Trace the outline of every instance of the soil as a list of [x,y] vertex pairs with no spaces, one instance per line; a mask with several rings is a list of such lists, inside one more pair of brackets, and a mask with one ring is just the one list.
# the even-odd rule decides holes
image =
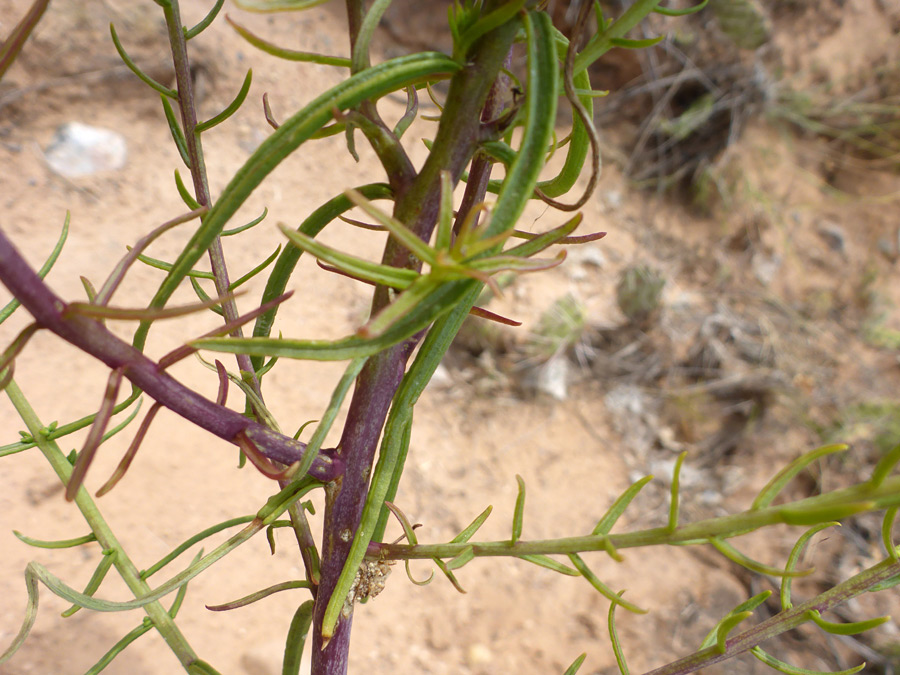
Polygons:
[[[900,441],[900,336],[896,160],[797,120],[843,129],[857,118],[838,102],[883,103],[891,117],[874,122],[896,130],[900,73],[900,4],[891,0],[833,0],[817,3],[761,2],[770,23],[770,41],[755,52],[731,47],[711,16],[659,27],[679,34],[653,62],[615,51],[604,80],[614,91],[596,104],[605,148],[601,185],[584,210],[583,231],[608,231],[604,240],[574,248],[562,267],[516,280],[489,308],[524,323],[519,329],[468,326],[419,405],[406,474],[395,503],[420,527],[419,541],[448,541],[490,503],[495,510],[478,537],[507,538],[520,474],[529,488],[523,537],[536,539],[587,533],[626,486],[649,472],[657,476],[625,513],[617,531],[664,525],[674,461],[686,449],[682,518],[695,520],[745,509],[777,468],[824,442],[849,442],[850,451],[824,460],[789,486],[794,499],[865,479],[882,451]],[[171,82],[161,14],[152,1],[87,0],[53,5],[0,86],[0,196],[3,228],[35,266],[40,266],[71,212],[68,242],[47,282],[64,298],[83,299],[82,274],[99,286],[129,244],[182,210],[171,176],[180,163],[156,96],[121,66],[106,29],[112,20],[129,54],[159,81]],[[617,673],[607,628],[608,602],[585,583],[520,561],[482,559],[456,573],[466,593],[461,595],[439,574],[427,587],[412,585],[398,564],[381,595],[355,611],[351,671],[358,673],[560,673],[584,651],[583,673]],[[255,512],[274,488],[250,467],[237,471],[233,448],[162,412],[124,481],[98,504],[140,569],[216,521]],[[619,564],[600,554],[583,556],[605,583],[651,613],[617,612],[618,630],[632,672],[646,671],[694,651],[715,622],[752,594],[778,588],[774,580],[750,574],[704,547],[630,549]],[[223,673],[267,675],[281,672],[280,656],[298,591],[283,592],[245,608],[215,614],[205,609],[304,573],[287,534],[279,531],[274,555],[261,538],[243,546],[191,583],[178,621],[195,650]],[[254,77],[249,101],[231,121],[203,135],[213,195],[269,133],[259,100],[268,91],[275,119],[283,119],[342,77],[335,68],[278,61],[256,51],[221,20],[191,44],[202,117],[213,116],[232,99],[249,67]],[[84,588],[99,560],[93,547],[46,551],[25,546],[11,531],[50,541],[82,535],[87,528],[37,449],[4,457],[0,504],[0,645],[7,645],[19,630],[26,598],[22,571],[34,559],[75,588]],[[342,135],[315,141],[283,163],[240,212],[247,221],[269,208],[264,224],[224,244],[235,277],[284,243],[275,223],[295,224],[323,200],[382,174],[372,153],[359,141],[360,162],[348,158]],[[141,620],[140,613],[59,615],[69,605],[42,587],[38,619],[25,645],[0,674],[83,673]],[[51,337],[39,334],[16,362],[16,379],[45,423],[68,421],[96,411],[108,374],[101,366]],[[365,320],[369,291],[360,284],[323,271],[305,257],[290,281],[298,296],[278,315],[285,336],[343,337]],[[678,51],[737,101],[702,142],[668,143],[645,126]],[[806,669],[834,670],[867,660],[867,672],[889,672],[900,634],[892,622],[859,637],[831,640],[806,627],[780,639],[769,650]],[[816,537],[805,562],[818,570],[794,591],[807,598],[880,559],[880,519],[872,514]],[[42,156],[61,123],[79,121],[117,131],[128,140],[126,167],[71,180],[52,173]],[[266,379],[267,403],[287,430],[318,418],[344,365],[283,362]],[[279,45],[333,54],[346,52],[343,4],[331,3],[301,14],[251,15],[227,6],[232,17]],[[622,272],[642,262],[666,279],[659,306],[638,321],[624,316],[615,298]],[[413,4],[397,1],[375,43],[378,55],[439,44]],[[104,672],[152,675],[179,672],[178,662],[152,631],[116,658]],[[193,315],[153,329],[147,352],[156,357],[215,326],[216,317]],[[736,540],[742,551],[768,564],[782,565],[799,532],[784,528]],[[323,241],[375,259],[384,236],[335,225],[322,234]],[[160,281],[160,271],[139,265],[128,274],[115,304],[138,307]],[[106,480],[130,442],[131,428],[105,444],[86,481],[93,492]],[[896,591],[849,602],[839,620],[861,620],[896,610]],[[547,322],[568,294],[578,309],[572,326],[547,352]],[[175,376],[214,398],[218,380],[196,361],[177,366]],[[149,254],[170,261],[187,238],[188,225],[161,237]],[[540,230],[562,223],[562,216],[535,204],[522,220],[523,229]],[[23,0],[0,0],[0,35],[6,35],[29,4]],[[5,397],[0,403],[0,427],[11,444],[22,425]],[[748,656],[714,672],[763,673],[767,667]],[[8,344],[29,319],[20,311],[2,327],[1,343]],[[389,96],[378,105],[389,121],[402,116],[406,101]],[[125,600],[128,590],[111,575],[97,596]],[[186,25],[201,19],[209,2],[184,1]],[[409,136],[433,134],[433,122],[418,121]],[[673,95],[673,120],[693,103]],[[409,154],[420,164],[426,148],[411,140]],[[63,439],[66,453],[84,442],[82,434]],[[428,577],[430,565],[412,564],[413,579]],[[435,2],[428,17],[441,23],[445,5]],[[726,65],[758,79],[725,77]],[[821,105],[804,109],[794,91]],[[756,620],[779,610],[766,602]],[[671,167],[693,167],[668,181]],[[261,291],[254,280],[244,303]],[[189,288],[175,301],[192,302]]]

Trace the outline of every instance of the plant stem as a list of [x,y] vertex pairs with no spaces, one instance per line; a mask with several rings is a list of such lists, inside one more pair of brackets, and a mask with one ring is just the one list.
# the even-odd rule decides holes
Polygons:
[[[136,598],[149,594],[152,589],[140,576],[139,571],[117,539],[85,488],[81,487],[73,500],[89,525],[103,551],[113,550],[113,564]],[[6,389],[6,393],[34,439],[39,448],[64,485],[68,484],[73,468],[57,444],[41,433],[44,426],[16,383],[11,380]],[[145,611],[186,670],[197,659],[196,654],[160,601],[155,601],[145,606]]]
[[[98,359],[113,369],[125,366],[124,376],[155,400],[198,426],[231,443],[237,444],[235,439],[242,430],[268,458],[287,464],[299,461],[305,448],[305,444],[276,432],[238,412],[210,401],[177,381],[141,352],[114,335],[101,322],[67,310],[67,305],[49,289],[0,230],[0,280],[33,316],[40,326],[50,330],[83,351]],[[322,450],[309,473],[320,480],[330,480],[343,471],[343,462]]]
[[[324,612],[342,570],[357,528],[368,491],[368,483],[378,441],[390,404],[403,376],[406,362],[415,345],[414,338],[370,358],[358,379],[339,448],[339,456],[346,462],[347,471],[326,489],[326,505],[322,551],[321,583],[316,601],[313,628],[313,675],[341,675],[347,672],[352,616],[339,622],[332,638],[323,648],[321,630]],[[455,184],[474,153],[479,138],[480,118],[488,93],[504,62],[518,26],[511,22],[487,34],[472,51],[470,61],[452,78],[447,102],[432,150],[421,171],[406,191],[397,196],[393,216],[413,229],[423,240],[428,240],[436,223],[440,197],[440,171],[449,171]],[[416,267],[409,252],[391,237],[386,246],[382,262],[395,267]],[[390,302],[387,287],[377,287],[372,306],[373,315]]]
[[785,610],[747,630],[726,640],[726,650],[720,653],[715,646],[695,653],[649,672],[645,675],[684,675],[732,658],[751,649],[763,642],[808,622],[812,610],[823,612],[834,608],[841,604],[866,592],[878,584],[886,581],[900,574],[900,563],[896,563],[888,558],[801,605]]
[[620,534],[580,536],[556,539],[512,542],[508,540],[451,544],[370,544],[368,552],[369,557],[388,559],[450,559],[472,546],[476,557],[568,554],[577,552],[600,551],[659,545],[705,544],[712,538],[730,538],[776,524],[808,525],[840,519],[850,514],[883,509],[900,504],[900,475],[885,479],[877,488],[865,483],[790,503],[696,522],[671,530],[665,526]]
[[[187,43],[180,16],[179,0],[169,0],[168,4],[164,5],[164,12],[174,64],[179,105],[196,199],[201,206],[210,206],[212,202],[208,182],[205,162],[200,135],[196,130],[197,123],[196,104],[193,88],[193,81],[187,49]],[[220,236],[216,236],[208,250],[211,267],[218,296],[224,298],[221,304],[226,322],[234,321],[239,315],[235,299],[228,295],[230,283]],[[239,353],[236,358],[240,371],[248,374],[250,385],[255,393],[262,399],[259,382],[249,356]],[[243,330],[239,325],[230,334],[234,337],[243,337]]]

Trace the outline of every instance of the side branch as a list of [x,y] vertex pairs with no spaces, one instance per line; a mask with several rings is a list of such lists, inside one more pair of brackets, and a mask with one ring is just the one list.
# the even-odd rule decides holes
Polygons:
[[[159,403],[200,427],[235,445],[242,431],[266,457],[289,465],[300,460],[307,445],[272,430],[235,411],[210,401],[182,384],[160,369],[158,365],[132,346],[112,334],[98,321],[76,314],[66,314],[67,305],[44,284],[0,229],[0,280],[34,317],[37,323],[113,369],[122,368],[127,379]],[[322,450],[308,472],[318,480],[329,481],[343,473],[343,461]]]

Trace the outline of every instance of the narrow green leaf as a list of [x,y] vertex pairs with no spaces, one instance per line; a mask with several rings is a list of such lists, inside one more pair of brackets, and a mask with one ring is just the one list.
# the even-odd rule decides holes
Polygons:
[[696,13],[703,9],[708,4],[709,0],[702,0],[696,6],[683,9],[671,9],[657,6],[652,10],[656,13],[667,16],[673,17],[684,16]]
[[180,126],[173,109],[167,98],[163,95],[161,99],[164,110],[164,114],[172,137],[180,156],[186,167],[191,168],[191,160],[188,151],[184,133]]
[[459,569],[475,558],[474,547],[468,546],[459,554],[446,562],[446,568],[449,570]]
[[395,136],[399,141],[415,119],[418,112],[418,99],[415,86],[409,86],[407,89],[407,107],[404,113],[395,125],[392,131]]
[[349,190],[344,194],[358,207],[385,227],[396,239],[421,260],[435,266],[435,254],[433,250],[405,225],[372,204],[354,190]]
[[749,611],[727,615],[718,625],[716,631],[716,649],[720,654],[724,654],[727,649],[727,636],[736,626],[747,618],[753,614]]
[[25,577],[27,596],[27,603],[22,625],[18,633],[6,651],[0,654],[0,665],[9,660],[18,650],[24,642],[33,626],[37,616],[39,596],[38,579],[35,575],[31,574],[26,566]]
[[436,297],[442,284],[430,276],[420,276],[397,296],[393,302],[385,307],[359,329],[358,334],[363,337],[376,339],[384,334],[394,326],[399,325],[408,317],[412,316],[417,309],[423,305],[429,303],[428,297]]
[[224,309],[220,306],[216,306],[213,302],[211,298],[201,286],[198,280],[199,277],[188,275],[191,286],[202,303],[208,305],[208,309],[224,317]]
[[678,525],[679,505],[679,496],[680,474],[683,463],[687,455],[687,451],[683,451],[678,457],[675,463],[671,485],[670,506],[667,527],[667,531],[672,532],[676,530]]
[[611,38],[610,43],[615,47],[630,49],[640,49],[654,46],[662,41],[666,36],[658,36],[653,38],[643,39]]
[[218,125],[226,120],[236,112],[244,102],[249,91],[252,79],[252,69],[249,69],[240,89],[237,95],[232,101],[222,112],[206,121],[198,122],[195,127],[195,133],[201,133]]
[[291,11],[302,11],[325,3],[328,0],[236,0],[235,5],[239,8],[246,11],[264,13]]
[[438,220],[435,239],[435,249],[439,251],[444,250],[449,250],[452,244],[453,234],[452,228],[453,212],[453,188],[450,175],[448,171],[441,171],[441,196]]
[[[565,161],[558,175],[551,179],[538,182],[538,187],[546,197],[555,198],[568,193],[575,185],[582,172],[586,160],[591,149],[591,138],[582,115],[573,109],[573,127]],[[593,120],[595,95],[591,90],[590,78],[586,70],[576,71],[573,75],[573,88],[587,120]],[[566,53],[568,49],[568,42],[563,35],[554,28],[554,35],[561,46],[565,45]],[[565,63],[567,54],[563,53],[562,58]]]
[[[151,267],[165,271],[170,271],[173,267],[172,263],[167,262],[141,254],[136,259]],[[200,270],[190,270],[185,276],[200,279],[215,279],[213,273]],[[209,299],[208,295],[204,294],[205,298]]]
[[193,546],[203,540],[226,529],[251,522],[255,516],[244,516],[227,520],[207,528],[186,540],[153,565],[140,573],[141,579],[145,580],[167,565]]
[[586,653],[582,653],[581,655],[577,657],[567,669],[563,675],[575,675],[578,671],[586,658]]
[[16,25],[5,41],[0,41],[0,80],[19,54],[27,39],[38,23],[49,5],[49,0],[35,0],[25,15]]
[[546,149],[552,141],[556,116],[558,97],[546,93],[559,91],[559,71],[550,17],[544,12],[531,12],[523,17],[527,40],[526,59],[527,78],[526,89],[526,98],[521,111],[524,122],[522,140],[514,162],[509,167],[484,236],[492,236],[513,229],[524,209],[528,198],[533,192],[546,158]]
[[[200,204],[189,191],[185,185],[178,169],[175,169],[174,174],[177,191],[187,206],[192,210],[196,210],[200,208]],[[181,135],[180,128],[176,125],[177,132],[180,136],[180,137],[183,142],[183,135]],[[186,149],[182,157],[186,157]],[[176,144],[179,142],[176,138]],[[170,123],[170,130],[172,128]]]
[[279,245],[274,252],[259,264],[247,273],[229,284],[228,291],[233,292],[242,285],[256,276],[273,262],[274,262],[281,250],[281,245]]
[[823,446],[801,456],[779,471],[760,492],[751,506],[751,510],[756,510],[768,507],[789,482],[805,468],[814,461],[819,458],[835,452],[841,452],[847,450],[849,446],[845,444],[833,444]]
[[98,675],[129,645],[154,628],[152,621],[148,616],[144,620],[140,625],[133,629],[122,638],[89,669],[85,673],[85,675]]
[[[83,593],[88,596],[93,596],[100,587],[106,575],[114,564],[116,557],[116,551],[104,551],[100,562],[85,587]],[[62,618],[68,618],[77,612],[81,608],[77,605],[73,605],[61,613]]]
[[353,51],[351,57],[351,72],[356,73],[368,68],[370,64],[369,51],[369,45],[376,29],[384,13],[390,4],[391,0],[374,0],[367,10],[363,19],[356,32],[356,38],[353,44]]
[[819,671],[796,667],[778,659],[765,651],[761,647],[757,646],[749,650],[753,655],[768,666],[787,675],[852,675],[861,671],[866,666],[865,662],[858,666],[848,669],[840,671]]
[[465,595],[467,593],[453,573],[442,560],[435,558],[434,561],[438,567],[444,574],[458,592]]
[[407,287],[421,275],[411,269],[402,269],[376,263],[339,251],[299,232],[292,230],[285,225],[279,224],[281,231],[294,245],[311,254],[317,258],[336,267],[349,275],[372,282],[402,289]]
[[521,555],[517,558],[530,562],[534,564],[567,576],[581,576],[579,572],[545,555]]
[[820,613],[816,610],[810,610],[808,613],[809,618],[820,628],[829,633],[837,635],[854,635],[865,632],[891,620],[890,616],[879,617],[868,620],[858,622],[842,623],[835,623],[822,619]]
[[494,10],[482,16],[460,33],[458,40],[454,40],[454,59],[464,63],[469,48],[480,38],[487,33],[512,20],[516,17],[525,5],[525,0],[514,0],[501,4]]
[[351,63],[350,58],[323,55],[315,53],[288,49],[280,47],[259,37],[226,15],[226,20],[238,34],[251,44],[267,54],[290,61],[316,63],[322,65],[345,67],[349,68]]
[[287,590],[298,589],[298,588],[307,589],[312,587],[311,582],[304,580],[294,580],[290,581],[278,583],[250,594],[239,599],[218,605],[206,605],[206,608],[211,611],[226,611],[246,606],[277,593]]
[[5,350],[0,355],[0,371],[4,370],[24,348],[32,337],[41,327],[38,323],[32,322],[25,327]]
[[110,32],[116,50],[127,67],[140,79],[146,84],[164,96],[172,99],[177,100],[178,96],[176,91],[164,86],[143,72],[137,65],[128,55],[121,43],[117,35],[114,24],[110,23]]
[[66,312],[71,315],[79,315],[94,318],[101,318],[126,321],[145,320],[149,319],[155,321],[179,317],[205,310],[222,303],[224,296],[215,298],[209,298],[203,302],[186,305],[156,309],[148,308],[125,308],[104,306],[78,302],[69,303]]
[[220,11],[224,4],[224,0],[216,0],[215,4],[205,17],[193,27],[189,29],[183,27],[184,34],[187,41],[195,37],[201,33],[212,23]]
[[449,543],[463,543],[468,541],[480,528],[490,515],[493,507],[489,505],[482,513],[478,516],[464,529],[455,537]]
[[715,644],[722,624],[727,618],[746,613],[750,613],[769,598],[772,594],[772,591],[767,590],[739,604],[733,609],[721,620],[717,623],[707,635],[699,647],[701,651]]
[[[67,239],[70,220],[70,212],[67,211],[61,233],[53,249],[47,259],[38,271],[37,276],[43,280],[52,268],[61,253]],[[0,325],[22,304],[15,297],[0,310]]]
[[[233,215],[262,181],[280,162],[331,120],[335,109],[342,110],[353,107],[363,100],[373,99],[426,78],[438,78],[456,71],[460,66],[444,55],[431,52],[427,52],[389,60],[352,76],[321,95],[284,123],[260,145],[226,187],[174,264],[173,268],[161,285],[150,304],[155,308],[164,305],[188,272],[205,252]],[[141,350],[145,344],[150,324],[144,321],[136,332],[132,344]]]
[[779,577],[797,577],[806,576],[812,573],[815,569],[797,571],[791,570],[784,570],[766,565],[752,559],[740,552],[724,540],[717,537],[711,537],[709,541],[716,549],[726,557],[741,566],[752,571],[762,574],[766,574]]
[[426,579],[420,580],[415,579],[412,574],[410,566],[410,560],[408,559],[404,561],[405,563],[405,569],[407,576],[411,583],[417,586],[425,586],[431,583],[434,577],[434,572],[432,568],[429,575]]
[[605,597],[615,604],[619,604],[625,609],[634,613],[642,614],[646,614],[648,611],[622,599],[620,594],[616,594],[597,577],[577,553],[569,553],[568,555],[574,566],[585,579],[597,590]]
[[313,617],[314,601],[308,600],[299,606],[293,617],[287,636],[285,648],[282,675],[298,675],[301,663],[302,654]]
[[628,34],[658,6],[660,0],[636,0],[615,22],[607,21],[599,31],[591,37],[587,44],[575,59],[574,70],[576,74],[585,70],[614,46],[614,42]]
[[526,491],[524,481],[521,476],[517,474],[516,478],[518,485],[518,491],[514,511],[512,529],[511,543],[515,544],[520,539],[523,525],[524,511]]
[[[579,213],[572,218],[561,225],[545,233],[535,236],[529,236],[527,242],[518,245],[503,251],[507,255],[521,257],[525,258],[534,255],[559,242],[570,234],[578,227],[582,220],[582,214]],[[520,236],[515,231],[512,236]]]
[[[817,533],[831,526],[840,526],[839,522],[826,522],[814,526],[805,532],[798,540],[793,547],[788,559],[785,569],[790,572],[794,570],[809,540]],[[780,592],[780,599],[782,610],[787,610],[792,607],[791,596],[792,577],[783,577]]]
[[385,506],[398,520],[410,545],[416,545],[418,542],[417,537],[415,534],[415,529],[406,516],[398,507],[389,501],[385,501]]
[[896,506],[891,506],[886,511],[882,523],[881,534],[882,532],[882,542],[890,558],[896,562],[900,562],[900,555],[898,555],[898,547],[894,545],[892,535],[893,527],[899,508]]
[[592,531],[592,535],[605,535],[609,534],[618,519],[645,485],[653,479],[653,475],[648,475],[635,482],[620,495]]
[[890,474],[900,460],[900,444],[898,444],[880,458],[874,469],[869,482],[873,488],[878,488]]
[[80,537],[64,540],[40,540],[29,537],[13,529],[13,534],[20,540],[29,545],[40,548],[55,549],[69,548],[97,541],[96,537],[93,532]]
[[[629,670],[624,655],[620,640],[619,640],[615,623],[615,612],[618,603],[611,603],[608,614],[608,629],[611,642],[619,671],[621,675],[629,675]],[[625,591],[624,590],[617,593],[617,598],[621,598]]]
[[[284,250],[272,270],[262,297],[262,303],[268,302],[284,293],[288,281],[302,253],[302,249],[292,246]],[[325,226],[347,210],[353,208],[353,204],[342,193],[322,205],[306,218],[297,230],[306,236],[315,237]],[[278,308],[277,306],[258,317],[252,335],[257,338],[269,336]],[[391,198],[392,192],[388,185],[381,183],[360,186],[357,191],[369,200]],[[258,369],[262,364],[262,357],[252,357],[253,367]]]
[[266,217],[268,213],[268,209],[264,208],[262,214],[258,217],[243,225],[237,227],[222,231],[220,235],[222,237],[232,236],[248,230],[254,227],[263,221]]
[[222,674],[218,671],[207,662],[201,659],[197,659],[190,664],[187,669],[188,675],[220,675]]
[[359,357],[350,363],[332,393],[328,406],[322,416],[320,422],[308,443],[296,475],[301,476],[306,474],[317,456],[323,443],[339,412],[346,395],[364,366],[368,357]]

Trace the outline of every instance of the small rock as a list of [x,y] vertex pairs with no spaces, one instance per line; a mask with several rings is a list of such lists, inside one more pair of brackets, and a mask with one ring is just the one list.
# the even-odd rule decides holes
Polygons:
[[598,268],[603,268],[607,263],[606,258],[600,248],[595,246],[574,246],[569,249],[568,258],[569,261],[585,266],[590,266]]
[[621,192],[617,190],[608,190],[603,195],[603,200],[610,209],[615,210],[621,208],[623,201],[623,197]]
[[816,229],[819,235],[832,250],[841,254],[845,254],[845,241],[846,237],[843,229],[838,224],[831,221],[825,221]]
[[534,382],[534,388],[538,391],[546,394],[557,400],[562,401],[567,398],[567,387],[569,375],[569,363],[564,354],[556,354],[536,370]]
[[77,122],[69,122],[59,127],[44,154],[47,163],[54,172],[68,178],[73,178],[92,174],[102,171],[122,169],[126,163],[127,147],[125,139],[122,135],[107,129],[94,127]]
[[493,660],[493,655],[488,647],[479,643],[477,643],[470,646],[466,659],[469,666],[473,667],[486,665]]
[[753,272],[759,282],[765,286],[768,286],[774,278],[781,265],[781,257],[776,254],[770,256],[758,251],[752,256],[751,264]]

